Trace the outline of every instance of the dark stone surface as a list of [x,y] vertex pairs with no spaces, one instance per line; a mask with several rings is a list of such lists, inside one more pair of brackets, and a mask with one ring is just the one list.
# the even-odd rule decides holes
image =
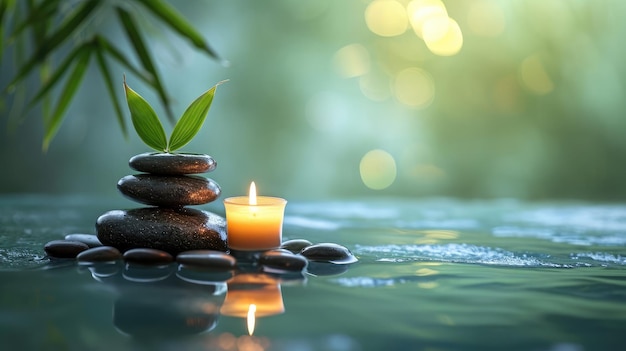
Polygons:
[[301,251],[301,255],[312,261],[327,262],[338,264],[348,264],[357,262],[356,258],[346,247],[332,243],[320,243],[305,248]]
[[85,244],[89,247],[91,248],[95,247],[102,246],[102,244],[98,239],[96,235],[90,234],[81,234],[78,233],[74,234],[69,234],[65,236],[65,240],[77,241],[81,242]]
[[218,184],[210,179],[198,176],[183,176],[185,175],[172,176],[145,174],[138,174],[125,176],[119,180],[117,186],[119,191],[124,195],[135,201],[145,204],[150,205],[170,207],[180,207],[188,205],[199,205],[208,203],[213,201],[220,195],[221,190]]
[[168,264],[174,261],[174,257],[169,253],[165,251],[157,249],[145,248],[136,248],[126,251],[123,255],[123,257],[126,262],[128,262],[151,265]]
[[44,249],[48,256],[56,258],[74,258],[80,253],[90,248],[84,243],[78,241],[64,240],[54,240],[45,244]]
[[99,246],[91,248],[80,253],[76,257],[79,262],[100,262],[115,261],[121,258],[122,256],[119,250],[114,247],[110,246]]
[[302,256],[294,254],[287,250],[279,249],[265,252],[260,256],[259,263],[264,266],[274,269],[289,271],[300,271],[307,267],[308,260]]
[[175,153],[144,153],[133,156],[129,161],[130,167],[138,171],[155,174],[174,175],[195,174],[209,172],[215,169],[217,165],[216,161],[209,155],[201,154]]
[[282,243],[280,247],[281,249],[285,249],[293,253],[300,253],[302,249],[312,245],[312,242],[309,241],[304,239],[292,239],[294,240],[289,240]]
[[96,227],[98,238],[103,244],[113,246],[123,252],[135,248],[152,248],[162,250],[174,255],[186,251],[200,249],[205,249],[221,251],[227,251],[226,232],[226,223],[223,217],[210,212],[187,208],[178,209],[158,208],[140,208],[128,210],[114,210],[101,215],[96,222]]
[[235,258],[221,251],[209,250],[193,250],[189,251],[183,252],[176,256],[176,261],[181,264],[186,265],[200,267],[220,269],[230,269],[234,268],[237,262]]

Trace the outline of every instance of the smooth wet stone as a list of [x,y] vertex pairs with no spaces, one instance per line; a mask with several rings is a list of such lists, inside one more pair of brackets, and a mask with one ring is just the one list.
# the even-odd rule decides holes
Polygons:
[[312,261],[324,262],[328,262],[336,264],[350,264],[358,261],[354,255],[345,247],[334,243],[322,243],[318,244],[312,245],[303,249],[300,254],[308,259]]
[[213,171],[217,165],[216,161],[209,155],[201,154],[177,153],[144,153],[133,156],[129,161],[130,167],[138,171],[155,174],[174,175],[195,174]]
[[282,270],[289,271],[300,271],[307,267],[308,262],[307,259],[301,256],[293,254],[293,253],[287,250],[281,249],[263,252],[259,259],[259,264],[272,269]]
[[189,208],[175,209],[154,207],[125,210],[113,210],[102,215],[97,219],[96,228],[98,238],[103,244],[116,247],[123,252],[136,248],[150,248],[162,250],[174,255],[185,251],[201,249],[224,251],[228,250],[226,239],[226,222],[224,218],[213,213]]
[[218,184],[210,179],[198,176],[187,176],[183,175],[173,176],[146,174],[139,174],[135,175],[129,175],[120,179],[117,184],[118,189],[122,194],[135,201],[145,204],[150,205],[170,207],[178,207],[190,205],[199,205],[208,203],[213,201],[220,195],[221,190]]
[[121,258],[122,256],[120,252],[117,248],[110,246],[100,246],[91,248],[80,253],[76,257],[79,262],[100,262],[115,261]]
[[65,236],[65,240],[77,241],[81,242],[85,244],[89,247],[91,248],[95,247],[102,246],[102,244],[98,239],[96,235],[90,234],[81,234],[75,233],[77,234],[69,234]]
[[309,246],[314,245],[310,241],[303,239],[294,239],[283,242],[279,248],[288,250],[293,253],[300,253],[302,249],[303,249]]
[[126,262],[138,263],[140,264],[153,265],[168,264],[174,261],[174,257],[169,253],[162,250],[146,248],[136,248],[126,251],[123,255],[123,257]]
[[186,265],[206,268],[223,269],[231,269],[235,267],[237,261],[234,257],[220,251],[210,250],[191,250],[178,254],[176,257],[176,261],[181,264]]
[[80,253],[90,248],[84,243],[78,241],[64,240],[54,240],[45,244],[44,249],[48,256],[56,258],[74,258]]

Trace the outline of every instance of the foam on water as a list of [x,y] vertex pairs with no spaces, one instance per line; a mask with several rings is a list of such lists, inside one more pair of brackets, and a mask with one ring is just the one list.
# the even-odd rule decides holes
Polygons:
[[570,268],[571,266],[552,262],[548,262],[526,254],[519,254],[501,249],[458,243],[449,243],[451,244],[431,245],[393,245],[369,246],[357,245],[355,251],[356,255],[373,255],[377,261],[392,262],[433,261],[478,264],[493,265],[515,267],[539,267]]

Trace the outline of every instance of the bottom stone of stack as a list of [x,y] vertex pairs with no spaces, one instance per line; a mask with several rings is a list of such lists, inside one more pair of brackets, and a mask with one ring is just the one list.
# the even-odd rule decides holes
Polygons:
[[102,215],[97,219],[96,228],[98,239],[105,245],[112,246],[123,252],[135,248],[150,248],[162,250],[174,255],[184,251],[203,249],[227,251],[226,221],[222,216],[206,211],[187,208],[174,209],[157,207],[149,207],[127,210],[112,210]]

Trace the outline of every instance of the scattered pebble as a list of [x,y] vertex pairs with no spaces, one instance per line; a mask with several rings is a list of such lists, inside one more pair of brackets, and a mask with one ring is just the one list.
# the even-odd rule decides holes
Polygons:
[[301,256],[293,254],[293,253],[287,250],[281,249],[264,252],[259,259],[259,264],[272,269],[282,270],[289,271],[301,271],[306,267],[308,262],[307,259]]
[[45,244],[44,249],[48,256],[56,258],[74,258],[80,253],[90,248],[84,243],[78,241],[68,240],[54,240]]
[[98,247],[94,247],[84,251],[80,252],[76,257],[79,262],[100,262],[115,261],[121,258],[122,256],[119,250],[114,247],[108,246],[100,246]]
[[227,269],[231,269],[235,267],[236,263],[236,259],[232,256],[220,251],[210,250],[191,250],[180,253],[176,257],[176,261],[180,264],[206,268]]
[[303,239],[292,239],[294,240],[289,240],[282,243],[280,247],[280,248],[288,250],[293,253],[295,254],[299,253],[305,248],[309,246],[314,245],[310,241]]
[[137,263],[147,265],[162,265],[171,263],[174,259],[172,255],[167,252],[161,250],[148,248],[136,248],[126,251],[123,255],[123,257],[126,262]]
[[69,234],[65,236],[65,240],[77,241],[81,242],[85,244],[89,247],[91,248],[95,247],[102,246],[102,244],[99,240],[96,235],[90,234],[81,234],[75,233],[77,234]]
[[301,255],[312,261],[327,262],[338,264],[350,264],[358,261],[356,257],[345,247],[334,243],[320,243],[305,248],[301,251]]

